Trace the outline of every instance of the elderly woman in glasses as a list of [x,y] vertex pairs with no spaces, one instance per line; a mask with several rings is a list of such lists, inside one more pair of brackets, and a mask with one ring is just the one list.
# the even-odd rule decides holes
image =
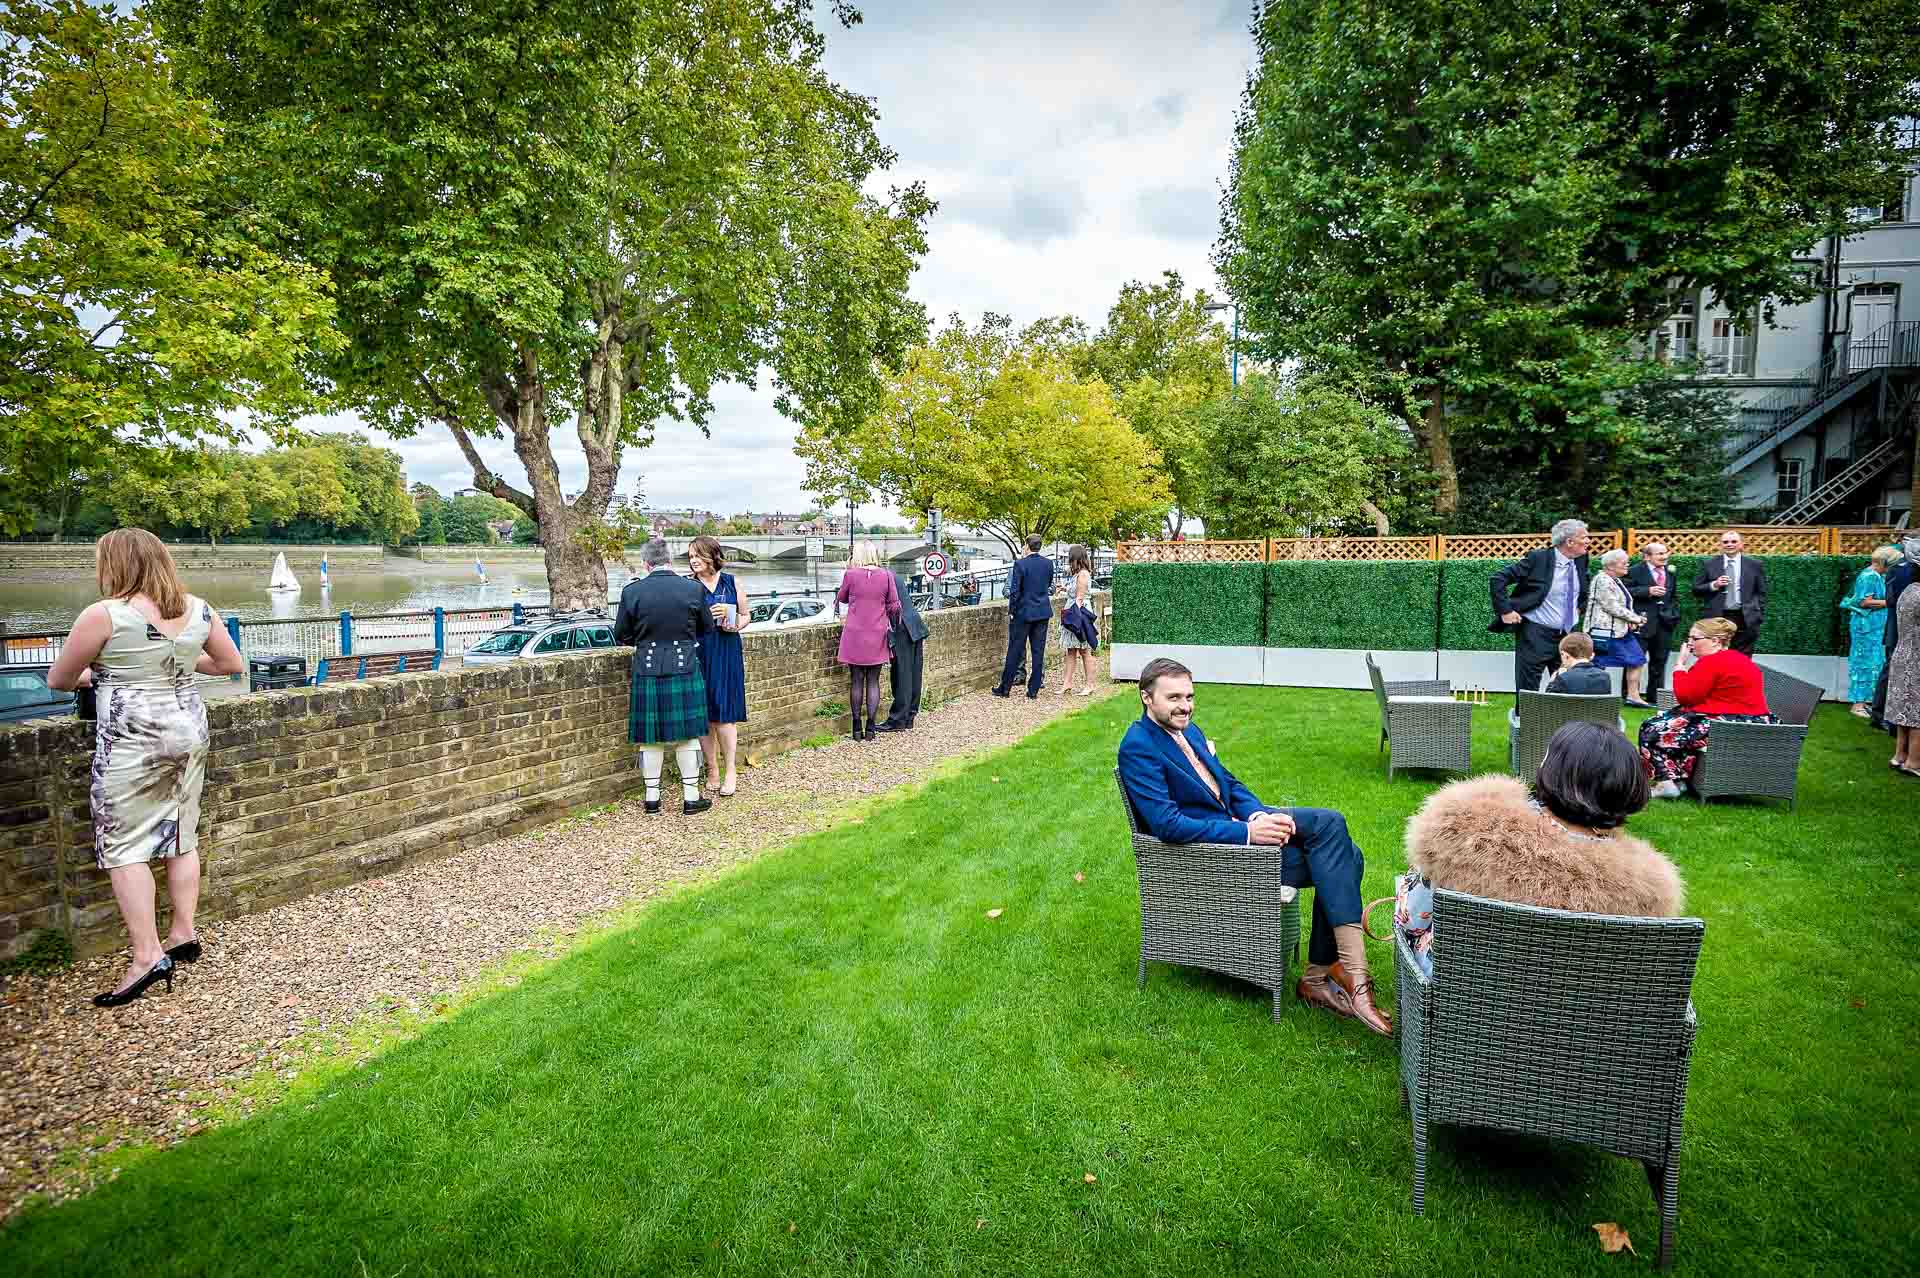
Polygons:
[[1679,798],[1708,744],[1711,720],[1776,722],[1766,705],[1762,672],[1749,656],[1731,647],[1738,628],[1726,618],[1708,618],[1695,622],[1687,634],[1685,650],[1672,678],[1677,706],[1643,721],[1638,736],[1641,757],[1654,784],[1652,798]]
[[1630,557],[1624,549],[1616,548],[1605,553],[1600,560],[1601,571],[1596,574],[1591,585],[1584,629],[1595,646],[1594,665],[1602,668],[1617,667],[1623,669],[1625,699],[1628,704],[1645,709],[1654,708],[1641,698],[1641,682],[1647,668],[1647,655],[1634,631],[1649,619],[1633,610],[1630,594],[1624,581],[1630,566]]

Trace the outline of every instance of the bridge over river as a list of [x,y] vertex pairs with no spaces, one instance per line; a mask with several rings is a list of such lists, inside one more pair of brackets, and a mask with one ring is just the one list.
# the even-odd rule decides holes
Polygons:
[[[731,562],[805,562],[808,537],[800,535],[739,535],[719,534],[718,538]],[[922,537],[914,535],[871,535],[886,562],[903,567],[919,559],[935,548]],[[961,535],[947,538],[963,551],[1000,558],[1008,557],[1006,547],[993,537]],[[827,561],[845,560],[849,553],[846,538],[824,538],[824,554]],[[689,537],[667,537],[667,541],[676,559],[684,559],[693,539]]]

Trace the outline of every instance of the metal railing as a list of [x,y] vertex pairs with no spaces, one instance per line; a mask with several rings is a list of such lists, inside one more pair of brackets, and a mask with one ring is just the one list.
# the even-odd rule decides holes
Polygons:
[[1778,389],[1762,399],[1740,407],[1741,424],[1730,439],[1729,455],[1735,457],[1784,439],[1786,431],[1802,413],[1845,389],[1856,380],[1888,368],[1920,367],[1920,320],[1892,321],[1862,337],[1843,333],[1825,357],[1797,373],[1793,384]]

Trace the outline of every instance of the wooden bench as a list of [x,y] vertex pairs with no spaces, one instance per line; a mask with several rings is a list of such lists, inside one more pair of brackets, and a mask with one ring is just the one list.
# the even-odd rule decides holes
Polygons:
[[424,649],[400,652],[325,657],[321,659],[310,681],[311,685],[357,680],[410,672],[420,672],[439,669],[442,655],[438,650]]

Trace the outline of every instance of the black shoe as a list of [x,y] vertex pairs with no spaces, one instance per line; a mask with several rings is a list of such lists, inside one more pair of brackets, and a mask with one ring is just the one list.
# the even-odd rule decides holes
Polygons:
[[196,938],[168,948],[165,955],[176,963],[194,963],[201,957],[203,952],[201,944]]
[[1002,698],[1008,698],[1010,695],[1010,690],[996,687],[992,691],[992,695]]
[[648,814],[658,814],[661,810],[661,800],[657,799],[652,799],[648,800],[644,800],[644,811]]
[[851,739],[856,741],[863,740],[863,727],[862,720],[856,717],[852,722]]
[[123,991],[96,994],[93,999],[94,1006],[108,1008],[124,1005],[142,997],[147,989],[157,981],[164,979],[170,994],[174,965],[172,958],[164,957]]
[[682,813],[686,815],[691,815],[705,812],[713,807],[713,801],[703,796],[695,801],[683,801]]
[[1039,696],[1039,692],[1031,691],[1026,694],[1026,698],[1030,700],[1037,700]]
[[899,732],[907,730],[906,726],[889,720],[884,722],[879,726],[878,731],[888,733]]
[[876,740],[876,729],[870,720],[865,730],[864,739],[870,742]]

